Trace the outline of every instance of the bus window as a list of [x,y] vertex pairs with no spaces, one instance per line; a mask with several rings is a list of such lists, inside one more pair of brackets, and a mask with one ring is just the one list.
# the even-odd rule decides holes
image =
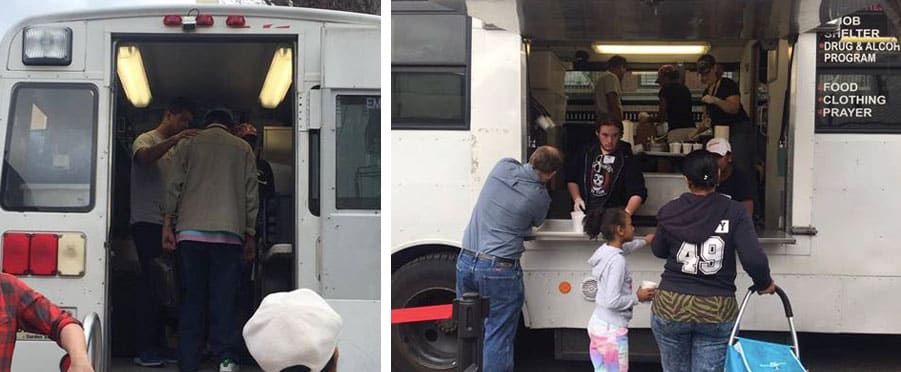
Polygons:
[[13,89],[5,157],[2,174],[2,208],[13,211],[63,211],[86,212],[93,208],[94,182],[94,156],[96,145],[97,93],[93,85],[81,84],[20,84]]
[[380,209],[380,96],[338,95],[336,101],[337,112],[336,165],[336,189],[337,209]]
[[320,216],[320,176],[321,172],[320,161],[320,138],[321,138],[319,130],[311,130],[309,136],[309,152],[310,176],[308,181],[309,183],[309,209],[311,214],[315,216]]
[[395,67],[392,72],[392,127],[396,129],[469,129],[466,118],[467,96],[465,67]]

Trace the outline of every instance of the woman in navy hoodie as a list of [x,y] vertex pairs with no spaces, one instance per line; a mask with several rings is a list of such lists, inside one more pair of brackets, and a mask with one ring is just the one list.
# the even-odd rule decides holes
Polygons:
[[735,295],[736,253],[759,294],[772,294],[776,286],[771,277],[767,257],[760,248],[751,218],[741,204],[715,192],[718,176],[718,170],[715,158],[704,149],[688,154],[683,162],[683,171],[690,191],[663,206],[657,214],[658,224],[651,251],[658,257],[666,259],[664,270],[652,307],[651,326],[661,354],[661,363],[665,372],[689,372],[722,371],[728,339],[738,311]]

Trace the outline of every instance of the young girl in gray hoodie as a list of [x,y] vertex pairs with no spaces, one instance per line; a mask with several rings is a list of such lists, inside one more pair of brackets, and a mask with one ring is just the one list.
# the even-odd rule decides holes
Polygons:
[[596,208],[587,214],[584,221],[584,231],[593,240],[600,234],[607,242],[598,248],[587,262],[593,267],[592,275],[597,281],[597,293],[595,299],[595,307],[587,328],[590,339],[590,356],[595,372],[628,372],[628,323],[632,317],[632,307],[641,302],[651,301],[656,289],[642,288],[633,293],[631,274],[626,266],[624,256],[651,243],[653,239],[653,233],[640,240],[634,240],[634,227],[631,221],[631,216],[622,209],[608,209]]

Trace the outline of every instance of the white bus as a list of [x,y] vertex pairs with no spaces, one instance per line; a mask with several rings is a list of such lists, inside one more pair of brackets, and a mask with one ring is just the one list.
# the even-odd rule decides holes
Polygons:
[[[691,91],[695,120],[700,120],[702,87],[693,66],[701,52],[713,53],[724,68],[724,73],[739,83],[743,107],[751,117],[757,136],[755,217],[761,245],[769,257],[774,279],[791,296],[799,332],[901,334],[901,301],[879,294],[896,292],[901,284],[901,256],[891,243],[901,238],[893,217],[900,204],[894,192],[901,179],[891,163],[901,154],[901,119],[898,102],[900,61],[894,25],[878,1],[780,0],[728,1],[472,1],[464,2],[393,2],[392,111],[392,309],[450,303],[454,297],[455,260],[470,213],[487,174],[498,159],[509,156],[525,161],[534,148],[548,143],[571,155],[580,144],[594,140],[593,77],[614,53],[594,50],[601,46],[621,45],[630,71],[623,80],[624,117],[637,121],[640,113],[657,111],[657,69],[664,64],[676,65]],[[560,178],[548,186],[553,200],[549,218],[527,243],[521,260],[525,283],[524,326],[535,329],[553,329],[556,358],[587,358],[587,339],[584,329],[593,307],[583,292],[592,286],[587,258],[599,244],[574,231],[568,216],[573,204]],[[456,325],[448,320],[392,326],[392,363],[396,370],[435,371],[452,369],[456,352]],[[636,214],[640,234],[653,232],[656,210],[664,203],[688,189],[666,154],[638,153],[650,195]],[[788,328],[778,300],[756,303],[742,324],[743,331],[784,331]],[[630,348],[634,358],[656,353],[649,327],[649,305],[636,306]],[[635,252],[628,259],[635,280],[658,280],[664,263],[648,251]],[[637,54],[635,47],[662,46],[696,46],[692,54]],[[532,98],[557,125],[545,131],[535,124]],[[740,296],[751,281],[741,272],[737,281]],[[625,133],[629,141],[642,141],[639,137]]]
[[[137,135],[158,125],[165,103],[180,95],[197,103],[199,118],[206,109],[225,105],[243,122],[253,123],[261,135],[261,157],[272,165],[277,192],[261,210],[265,222],[254,273],[255,302],[269,292],[304,287],[319,291],[345,319],[340,341],[342,370],[377,370],[379,365],[379,306],[380,144],[379,17],[338,11],[279,7],[193,6],[153,6],[66,13],[27,18],[10,29],[0,44],[0,130],[7,138],[1,143],[4,160],[0,182],[0,220],[3,226],[2,259],[4,271],[14,274],[80,319],[98,313],[103,334],[96,370],[107,371],[112,353],[131,359],[134,318],[134,278],[138,266],[128,228],[130,145]],[[62,351],[49,339],[20,333],[12,370],[56,371]]]

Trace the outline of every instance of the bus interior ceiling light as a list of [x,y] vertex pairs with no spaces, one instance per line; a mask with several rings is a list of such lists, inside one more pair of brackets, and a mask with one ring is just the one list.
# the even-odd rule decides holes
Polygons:
[[22,60],[24,65],[70,65],[72,57],[72,30],[67,27],[28,27],[23,30],[23,45]]
[[130,45],[126,46],[119,46],[117,56],[117,73],[126,95],[130,102],[137,108],[143,108],[148,106],[152,98],[148,80],[144,67],[140,50],[137,46]]
[[275,52],[269,69],[259,96],[260,102],[263,107],[269,109],[273,109],[281,103],[285,96],[292,82],[292,70],[293,66],[292,62],[293,58],[292,48],[279,48]]
[[619,44],[596,42],[592,44],[593,50],[599,54],[641,55],[701,55],[708,52],[710,45],[705,43],[701,44],[697,43],[693,44]]

